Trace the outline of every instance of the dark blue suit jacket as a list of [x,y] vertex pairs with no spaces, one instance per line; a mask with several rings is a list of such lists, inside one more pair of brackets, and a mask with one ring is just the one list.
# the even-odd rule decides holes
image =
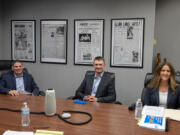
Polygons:
[[[3,93],[8,94],[8,91],[11,90],[16,90],[16,80],[14,74],[14,72],[10,71],[12,72],[2,75],[0,82],[0,93]],[[39,89],[34,80],[32,76],[29,74],[25,72],[23,72],[23,76],[24,82],[25,91],[32,93],[37,96],[39,95]]]
[[[172,92],[171,88],[169,88],[168,92],[167,103],[166,105],[168,109],[169,108],[175,109],[180,108],[180,87],[177,88],[175,93]],[[153,89],[147,88],[145,92],[144,100],[144,104],[146,105],[159,106],[159,89],[151,90]]]
[[[104,72],[103,76],[102,76],[101,80],[97,89],[96,95],[94,95],[98,98],[98,102],[114,102],[116,99],[115,82],[115,77],[114,73]],[[79,87],[76,91],[76,98],[82,99],[85,97],[83,96],[91,95],[94,79],[95,73],[94,71],[93,71],[87,71],[85,77],[83,81]]]

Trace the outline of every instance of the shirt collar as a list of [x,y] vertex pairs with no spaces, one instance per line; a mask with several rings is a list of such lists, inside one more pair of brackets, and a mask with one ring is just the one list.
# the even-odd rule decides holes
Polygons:
[[23,71],[20,76],[18,76],[14,73],[15,78],[19,78],[23,77]]
[[94,78],[97,78],[100,77],[101,79],[104,73],[104,70],[99,77],[98,75],[98,77],[96,75],[96,72]]

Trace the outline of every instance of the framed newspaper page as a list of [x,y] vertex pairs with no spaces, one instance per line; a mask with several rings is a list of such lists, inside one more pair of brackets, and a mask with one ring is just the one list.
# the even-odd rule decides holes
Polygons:
[[36,62],[36,58],[35,35],[35,20],[11,20],[11,49],[12,51],[11,56],[13,60],[17,60],[29,62]]
[[43,19],[41,20],[40,21],[40,29],[41,27],[40,34],[41,43],[40,59],[41,63],[56,63],[67,64],[67,33],[68,25],[67,27],[68,20],[64,19],[55,19],[47,20]]
[[93,61],[96,56],[103,56],[103,52],[104,36],[104,19],[77,19],[75,20],[74,21],[74,64],[77,65],[93,65]]
[[111,22],[111,57],[110,62],[112,67],[120,67],[139,68],[143,68],[143,59],[144,39],[144,27],[145,19],[143,18],[130,18],[126,19],[112,19]]

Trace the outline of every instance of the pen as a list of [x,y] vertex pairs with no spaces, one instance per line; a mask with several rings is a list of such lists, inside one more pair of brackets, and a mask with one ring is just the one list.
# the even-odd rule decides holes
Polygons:
[[32,127],[35,129],[46,129],[50,127],[47,126],[41,126],[37,127]]

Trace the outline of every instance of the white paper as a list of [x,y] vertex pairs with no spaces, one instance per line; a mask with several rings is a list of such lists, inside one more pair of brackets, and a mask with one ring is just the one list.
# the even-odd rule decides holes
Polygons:
[[147,115],[156,116],[159,117],[157,116],[162,117],[164,116],[164,114],[165,108],[164,107],[150,106],[146,106],[146,104],[143,108],[142,113],[142,115]]
[[164,117],[168,117],[167,118],[175,120],[180,121],[180,110],[172,109],[165,109]]
[[29,132],[19,131],[14,131],[8,130],[4,132],[3,135],[34,135],[34,133],[33,132]]

